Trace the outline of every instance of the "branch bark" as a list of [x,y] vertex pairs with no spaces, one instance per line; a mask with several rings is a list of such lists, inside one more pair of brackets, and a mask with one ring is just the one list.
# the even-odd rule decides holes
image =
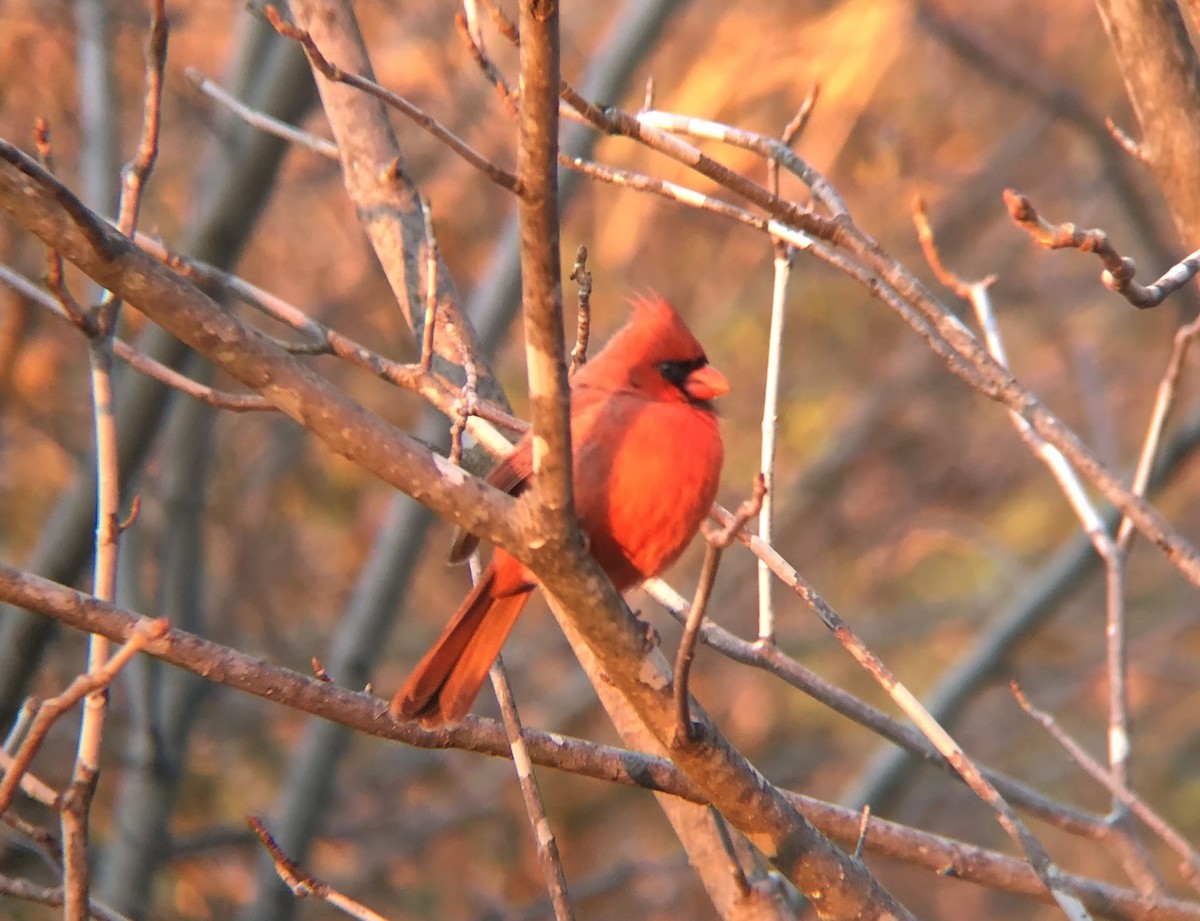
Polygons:
[[1178,5],[1172,0],[1096,0],[1097,8],[1107,32],[1142,133],[1142,147],[1156,181],[1168,204],[1179,234],[1188,250],[1200,249],[1200,159],[1195,156],[1200,147],[1200,65]]

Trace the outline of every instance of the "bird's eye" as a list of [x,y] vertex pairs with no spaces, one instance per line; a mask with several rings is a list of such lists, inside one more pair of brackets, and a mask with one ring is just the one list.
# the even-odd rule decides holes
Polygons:
[[706,356],[690,360],[668,361],[660,362],[656,367],[665,380],[677,387],[682,387],[684,383],[692,373],[708,364]]

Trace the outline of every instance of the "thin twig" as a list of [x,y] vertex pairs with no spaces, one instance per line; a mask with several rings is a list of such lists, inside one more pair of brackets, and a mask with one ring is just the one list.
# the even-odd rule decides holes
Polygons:
[[[914,695],[866,645],[830,604],[782,558],[772,552],[767,558],[776,574],[813,610],[838,641],[887,693],[953,767],[977,796],[992,809],[999,823],[1020,848],[1059,906],[1072,920],[1089,917],[1078,898],[1063,886],[1061,874],[1041,845],[990,781],[950,735],[925,709]],[[714,516],[720,525],[736,520],[727,512],[714,506]],[[738,538],[749,543],[749,538],[743,532]]]
[[[143,120],[138,146],[133,156],[123,168],[116,225],[122,234],[132,237],[137,227],[144,188],[157,159],[160,133],[163,80],[166,62],[169,30],[165,10],[165,0],[152,0],[152,19],[146,46],[145,90],[143,100]],[[97,310],[97,320],[100,330],[107,335],[115,329],[121,301],[110,291],[106,291]]]
[[[91,372],[96,468],[96,506],[93,595],[102,600],[115,601],[119,544],[120,471],[112,370],[113,355],[109,336],[102,333],[88,339],[88,350]],[[80,921],[86,916],[89,900],[88,821],[91,803],[100,770],[100,753],[108,699],[105,682],[88,692],[84,700],[74,767],[61,810],[64,860],[63,882],[65,897],[64,911],[69,921]],[[102,673],[108,662],[111,642],[101,635],[91,634],[88,645],[88,673]],[[113,299],[108,317],[115,318],[115,306],[119,302]],[[112,332],[113,326],[101,319],[100,326]]]
[[[789,148],[793,146],[806,128],[814,110],[819,94],[819,83],[813,83],[804,99],[794,115],[784,128],[781,137],[782,144]],[[773,157],[768,160],[769,187],[775,196],[780,196],[780,165],[778,160]],[[648,99],[642,111],[653,109],[652,100]]]
[[[460,392],[436,374],[423,375],[418,365],[401,364],[376,353],[350,337],[322,324],[288,302],[241,278],[208,265],[172,253],[156,241],[139,234],[137,241],[139,246],[185,276],[215,287],[302,334],[308,342],[304,347],[288,350],[310,354],[330,354],[391,384],[415,392],[447,416],[454,417]],[[492,403],[477,401],[466,424],[466,431],[496,456],[511,449],[511,442],[494,429],[494,425],[521,434],[528,425]],[[468,354],[462,337],[453,337],[462,356]],[[446,322],[446,332],[451,333],[451,322]]]
[[[28,797],[54,809],[60,803],[60,794],[38,777],[26,769],[20,777],[20,788]],[[0,773],[6,774],[16,769],[16,758],[6,750],[0,750]],[[38,704],[35,700],[34,707],[22,707],[22,715],[28,712],[31,719],[36,713]],[[30,723],[26,720],[22,734],[28,730]]]
[[215,82],[207,78],[197,68],[188,66],[183,73],[198,90],[230,111],[247,124],[309,150],[317,155],[336,161],[341,157],[336,144],[326,138],[313,135],[248,106],[227,92]]
[[32,696],[25,699],[4,741],[2,749],[5,755],[11,756],[24,739],[31,725],[33,719],[41,702],[38,698]]
[[[82,308],[70,292],[65,280],[63,260],[60,251],[48,247],[46,255],[46,285],[63,316],[88,337],[95,336],[98,330],[94,316]],[[54,161],[49,124],[44,118],[39,117],[35,120],[34,131],[34,141],[40,163],[51,173],[54,169]]]
[[59,841],[48,829],[33,825],[10,810],[0,816],[0,820],[12,830],[28,839],[33,845],[46,866],[56,875],[60,876],[62,871],[62,851]]
[[[1187,354],[1200,332],[1200,317],[1179,328],[1174,336],[1172,352],[1159,383],[1148,429],[1131,483],[1131,491],[1138,495],[1145,496],[1154,467],[1170,413],[1175,405],[1178,387]],[[1122,553],[1127,553],[1136,530],[1129,518],[1123,517],[1117,532],[1117,544]]]
[[[744,640],[706,618],[699,635],[702,641],[732,661],[764,671],[927,763],[942,769],[961,781],[953,768],[919,731],[890,717],[813,672],[775,646],[768,646]],[[1044,821],[1071,834],[1090,840],[1101,840],[1110,833],[1106,819],[1053,801],[1030,787],[999,773],[985,769],[984,774],[1006,799]],[[660,579],[652,579],[641,586],[681,624],[685,624],[690,606],[688,601]],[[755,556],[767,562],[774,574],[790,588],[795,589],[795,581],[789,579],[786,561],[757,537],[743,533],[743,541]],[[732,514],[722,509],[715,516],[729,518]]]
[[[387,359],[346,335],[317,321],[293,305],[245,280],[210,266],[170,254],[163,248],[150,246],[139,237],[139,245],[184,274],[217,286],[268,316],[300,332],[311,344],[308,350],[311,354],[331,354],[396,386],[411,390],[448,416],[454,415],[458,392],[436,374],[423,375],[417,365],[406,365]],[[528,425],[495,405],[480,401],[467,424],[467,431],[496,455],[511,448],[511,443],[486,423],[492,423],[512,431],[523,432]],[[461,336],[454,336],[447,320],[446,330],[458,345],[459,355],[470,355],[468,347]]]
[[[276,407],[260,395],[251,393],[239,394],[222,391],[200,383],[138,351],[126,340],[113,336],[111,340],[113,354],[135,370],[214,407],[236,412],[257,411],[276,411]],[[5,284],[58,319],[78,325],[74,319],[66,315],[61,301],[7,266],[0,264],[0,282]]]
[[1140,797],[1130,790],[1126,782],[1098,762],[1060,726],[1053,716],[1033,705],[1017,683],[1013,681],[1010,686],[1015,698],[1024,711],[1047,730],[1051,735],[1090,776],[1105,787],[1113,797],[1119,800],[1181,858],[1180,873],[1200,892],[1200,856],[1183,835],[1155,811]]
[[689,676],[697,641],[722,554],[750,519],[759,513],[767,488],[764,475],[760,472],[755,479],[751,497],[743,502],[730,522],[717,532],[705,531],[707,546],[697,587],[688,615],[675,659],[674,698],[676,716],[675,745],[682,745],[696,740],[695,729],[690,716],[689,695]]
[[1111,117],[1106,117],[1104,123],[1110,135],[1125,152],[1136,161],[1145,164],[1150,162],[1149,152],[1144,143],[1137,141],[1117,125]]
[[[0,894],[9,898],[55,907],[62,907],[65,903],[63,886],[48,887],[40,887],[26,880],[0,875]],[[92,899],[87,907],[89,917],[94,921],[131,921],[127,917]]]
[[363,921],[388,921],[385,917],[354,900],[309,873],[285,854],[259,817],[251,815],[246,820],[271,856],[275,869],[281,880],[297,897],[315,896],[353,918]]
[[[841,197],[831,183],[792,150],[790,144],[764,134],[733,127],[705,119],[658,111],[638,112],[634,118],[641,128],[650,132],[667,132],[716,141],[757,153],[769,163],[773,162],[797,176],[809,188],[813,195],[833,216],[846,215],[848,211]],[[653,134],[642,135],[625,122],[626,114],[609,108],[604,114],[624,133],[631,132],[633,136],[664,152],[674,151],[684,153],[682,149],[674,147]],[[744,194],[743,189],[752,193],[748,196],[752,201],[760,197],[757,193],[765,190],[751,183],[747,185],[737,181],[732,185],[722,182],[725,187]],[[706,159],[696,151],[697,163]]]
[[522,737],[523,727],[502,660],[498,655],[490,670],[491,680],[501,711],[523,800],[532,830],[545,884],[554,910],[556,921],[573,921],[574,913],[556,840],[545,812],[545,807],[526,746]]
[[977,282],[967,282],[944,265],[928,217],[927,207],[923,197],[916,195],[912,201],[912,209],[913,219],[919,241],[927,263],[938,280],[962,299],[970,301],[973,285],[989,287],[996,282],[995,275],[989,275]]
[[468,17],[458,13],[455,20],[457,30],[465,46],[478,66],[493,86],[506,113],[515,120],[518,114],[517,107],[517,98],[501,72],[488,55],[477,32],[472,30]]
[[426,198],[420,197],[420,203],[424,219],[424,268],[426,284],[425,289],[425,314],[422,341],[420,366],[422,373],[428,374],[431,368],[434,352],[434,339],[437,316],[437,281],[438,247],[433,227],[431,206]]
[[574,375],[586,362],[589,342],[591,314],[590,299],[592,288],[592,274],[587,268],[588,249],[581,243],[577,249],[576,258],[569,278],[578,286],[578,299],[576,341],[570,355],[571,362],[570,373]]
[[870,804],[864,804],[861,810],[861,816],[858,836],[853,853],[855,859],[861,860],[862,856],[867,840],[871,819],[871,809]]
[[[768,351],[761,426],[760,467],[764,490],[759,515],[759,535],[768,545],[773,539],[775,492],[775,467],[778,437],[778,412],[787,293],[793,262],[793,250],[786,241],[777,240],[774,245],[774,269]],[[764,563],[758,562],[758,641],[770,645],[775,641],[774,579]]]

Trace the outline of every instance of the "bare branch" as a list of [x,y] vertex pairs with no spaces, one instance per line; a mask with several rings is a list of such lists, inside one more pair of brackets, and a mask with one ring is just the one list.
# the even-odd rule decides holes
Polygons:
[[1110,134],[1117,143],[1130,157],[1139,162],[1144,163],[1150,163],[1150,155],[1144,144],[1137,141],[1116,124],[1112,118],[1106,117],[1104,123]]
[[97,670],[76,677],[64,691],[54,697],[44,700],[37,706],[27,734],[15,754],[0,783],[0,813],[8,809],[22,777],[29,767],[51,728],[59,718],[87,695],[107,687],[115,676],[134,655],[167,635],[170,629],[167,621],[139,618],[130,624],[121,648]]
[[328,60],[322,53],[310,33],[287,22],[273,5],[267,5],[264,11],[272,25],[280,34],[301,44],[313,66],[329,80],[339,82],[371,94],[401,113],[444,144],[465,161],[500,186],[516,194],[521,194],[520,184],[516,176],[498,167],[435,119],[406,99],[381,86],[372,79],[347,72]]
[[545,812],[545,807],[524,741],[522,724],[502,660],[498,656],[490,670],[491,681],[500,705],[503,721],[527,814],[530,822],[544,879],[554,911],[556,921],[572,921],[575,917],[557,844]]
[[1012,190],[1006,190],[1004,194],[1006,206],[1012,219],[1029,233],[1036,243],[1047,249],[1075,248],[1083,252],[1095,252],[1105,267],[1101,275],[1102,284],[1140,309],[1158,306],[1168,296],[1188,283],[1200,269],[1200,250],[1194,252],[1169,269],[1155,283],[1144,287],[1134,280],[1136,268],[1132,258],[1121,256],[1112,245],[1104,231],[1099,229],[1081,230],[1071,223],[1053,225],[1041,217],[1028,198]]
[[1024,711],[1045,728],[1083,769],[1140,819],[1164,842],[1181,857],[1180,871],[1195,889],[1200,889],[1200,856],[1181,834],[1138,796],[1130,790],[1124,778],[1105,768],[1087,753],[1085,749],[1068,734],[1050,714],[1034,706],[1014,680],[1010,686],[1015,698]]
[[258,816],[247,816],[248,823],[269,853],[280,878],[297,897],[312,895],[328,903],[358,921],[388,921],[385,917],[366,907],[310,874],[284,853]]
[[751,518],[758,515],[767,492],[765,476],[760,472],[755,478],[752,496],[743,502],[734,516],[721,532],[713,533],[705,531],[707,543],[706,552],[694,598],[688,614],[675,662],[674,677],[674,702],[676,717],[674,745],[679,746],[696,740],[700,727],[693,727],[689,711],[688,681],[696,644],[713,586],[722,553]]
[[[132,236],[137,228],[144,188],[157,159],[161,118],[162,91],[167,52],[168,28],[165,10],[165,0],[152,0],[152,21],[146,49],[145,91],[143,101],[143,121],[138,146],[133,157],[123,168],[121,189],[119,194],[116,225],[123,235]],[[106,337],[115,330],[121,301],[110,291],[106,291],[97,310],[99,328]]]
[[[27,881],[0,875],[0,894],[15,899],[61,908],[65,903],[63,887],[39,887]],[[127,917],[92,899],[87,906],[88,916],[95,921],[129,921]]]
[[[763,409],[761,428],[760,473],[763,493],[759,515],[759,537],[770,545],[774,535],[775,469],[778,435],[778,413],[787,291],[794,257],[792,247],[784,241],[776,241],[773,248],[775,254],[766,376],[764,384]],[[758,641],[770,645],[775,639],[774,580],[764,563],[759,561],[757,569],[759,606]],[[796,120],[798,130],[800,119],[799,113]]]
[[[115,336],[111,340],[113,354],[141,373],[215,407],[236,412],[255,411],[276,411],[275,406],[256,394],[237,394],[220,391],[202,384],[139,352],[127,341]],[[62,303],[47,292],[7,266],[0,265],[0,280],[29,300],[45,309],[60,320],[75,322],[63,313]]]
[[[1145,496],[1159,452],[1168,417],[1175,405],[1178,387],[1187,354],[1200,332],[1200,317],[1180,327],[1174,336],[1172,352],[1165,368],[1156,393],[1155,403],[1131,486],[1133,493]],[[1123,553],[1127,553],[1135,531],[1130,521],[1122,518],[1117,534],[1117,545]]]
[[333,142],[325,138],[318,137],[249,107],[190,65],[184,70],[185,75],[198,90],[233,113],[244,122],[258,129],[303,147],[318,155],[335,161],[339,159],[339,151]]
[[520,46],[520,84],[522,88],[518,136],[518,175],[522,186],[518,207],[526,357],[533,438],[533,485],[528,493],[540,539],[554,545],[580,541],[575,518],[572,482],[569,391],[564,357],[557,185],[559,58],[558,3],[538,0],[519,0],[520,24],[524,39]]
[[[1109,756],[1111,770],[1123,783],[1127,780],[1131,748],[1128,691],[1128,678],[1124,581],[1125,569],[1124,556],[1106,527],[1101,513],[1088,495],[1074,468],[1059,450],[1034,433],[1025,418],[1010,412],[1013,425],[1031,450],[1051,471],[1105,564],[1106,574],[1106,642],[1109,700]],[[1007,356],[988,294],[992,278],[965,284],[943,267],[935,244],[926,222],[922,233],[923,210],[917,207],[915,215],[924,248],[932,266],[961,290],[972,305],[984,333],[989,352],[1000,365],[1007,367]],[[1123,805],[1118,802],[1114,804],[1114,821],[1120,821]]]
[[[772,570],[804,600],[843,646],[889,695],[950,763],[976,795],[993,810],[999,823],[1021,849],[1060,907],[1071,918],[1087,917],[1086,912],[1073,894],[1062,887],[1061,874],[1041,845],[994,786],[943,727],[934,720],[916,698],[866,645],[823,597],[783,560],[772,560]],[[737,519],[725,512],[715,516],[719,523],[730,525]]]
[[574,375],[586,362],[589,342],[591,314],[590,299],[592,287],[592,275],[587,269],[588,250],[582,243],[577,249],[576,258],[569,278],[578,285],[578,296],[576,342],[570,354],[571,362],[570,373]]
[[[792,118],[784,128],[781,137],[781,143],[789,149],[793,147],[807,126],[815,107],[819,94],[819,84],[813,83],[805,98]],[[775,196],[780,196],[779,160],[772,157],[768,162],[769,185],[772,192]],[[648,98],[643,110],[648,110],[652,108],[652,101]]]
[[434,351],[434,338],[437,316],[437,266],[439,258],[437,243],[433,228],[431,207],[427,199],[421,197],[420,204],[424,219],[424,267],[426,283],[425,292],[425,316],[420,365],[421,371],[426,374],[430,372]]

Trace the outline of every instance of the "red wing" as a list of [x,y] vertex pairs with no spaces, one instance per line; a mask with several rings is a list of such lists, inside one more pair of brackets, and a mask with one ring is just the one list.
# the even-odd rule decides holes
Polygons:
[[[527,437],[520,440],[509,455],[499,461],[485,479],[489,484],[515,497],[521,494],[527,486],[532,470],[532,441]],[[459,528],[450,549],[449,563],[462,563],[478,546],[479,538]]]

